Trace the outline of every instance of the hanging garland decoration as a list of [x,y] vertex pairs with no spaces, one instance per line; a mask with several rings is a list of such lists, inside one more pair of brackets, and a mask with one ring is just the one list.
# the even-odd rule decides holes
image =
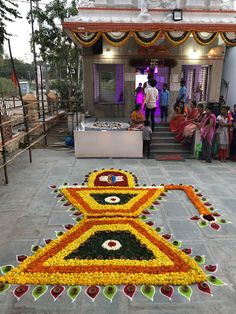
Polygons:
[[161,34],[161,31],[157,31],[155,32],[135,32],[134,31],[133,36],[138,44],[144,47],[149,47],[151,46],[157,41]]
[[[101,35],[105,39],[107,43],[115,47],[120,47],[127,43],[131,36],[133,36],[135,40],[140,46],[147,47],[153,46],[162,34],[162,30],[152,31],[138,31],[116,32],[86,32],[84,33],[73,30],[71,33],[75,41],[85,47],[89,47],[95,44]],[[192,33],[195,40],[198,44],[203,45],[208,45],[212,44],[219,34],[220,34],[226,45],[236,46],[236,32],[214,32],[182,31],[165,31],[164,34],[167,40],[172,44],[177,46],[186,42],[191,34]]]
[[219,33],[217,32],[212,33],[204,32],[192,32],[194,38],[197,43],[201,45],[208,45],[214,42],[217,37],[218,37]]
[[72,34],[75,40],[85,47],[89,47],[95,44],[99,38],[101,34],[100,32],[88,33],[87,32],[85,33],[77,32],[73,31]]
[[105,32],[107,33],[102,33],[102,37],[106,40],[107,43],[115,47],[118,47],[122,46],[127,43],[131,35],[131,32]]
[[166,31],[164,34],[168,41],[175,45],[179,45],[182,44],[187,41],[191,33],[192,32],[182,31]]
[[234,46],[236,46],[236,32],[221,32],[221,36],[224,41],[227,45]]

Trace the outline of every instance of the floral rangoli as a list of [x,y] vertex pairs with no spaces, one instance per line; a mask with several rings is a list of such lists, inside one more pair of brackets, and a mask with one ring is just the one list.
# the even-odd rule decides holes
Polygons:
[[191,221],[197,221],[200,228],[208,226],[219,232],[221,224],[227,223],[226,219],[219,218],[220,214],[214,212],[212,205],[205,199],[201,199],[201,193],[193,187],[181,185],[139,186],[137,178],[132,173],[119,169],[105,169],[92,172],[86,176],[85,184],[69,186],[65,184],[59,188],[52,186],[57,197],[74,217],[76,224],[65,225],[66,232],[58,231],[56,240],[49,239],[45,240],[46,247],[32,246],[33,256],[17,255],[18,266],[6,265],[1,267],[1,272],[5,275],[0,278],[0,294],[8,290],[11,284],[21,285],[14,290],[14,294],[18,299],[27,292],[30,284],[36,286],[32,292],[35,299],[47,292],[48,285],[55,285],[50,292],[54,299],[64,292],[65,285],[69,286],[67,294],[73,301],[79,294],[82,286],[91,286],[86,289],[86,294],[93,300],[100,291],[100,286],[105,286],[103,292],[106,297],[113,297],[117,290],[116,285],[125,285],[123,293],[131,299],[136,291],[136,285],[141,285],[140,292],[148,298],[153,299],[155,292],[155,286],[160,286],[160,293],[170,298],[174,290],[173,286],[178,286],[178,293],[190,299],[192,291],[191,285],[196,284],[201,292],[212,294],[208,283],[221,286],[223,282],[218,278],[212,275],[217,269],[217,265],[206,265],[202,268],[205,262],[204,256],[198,255],[191,257],[192,248],[181,248],[182,242],[176,240],[171,242],[171,235],[162,233],[162,227],[152,228],[154,222],[146,220],[151,211],[156,209],[169,190],[183,190],[200,214],[191,217]]

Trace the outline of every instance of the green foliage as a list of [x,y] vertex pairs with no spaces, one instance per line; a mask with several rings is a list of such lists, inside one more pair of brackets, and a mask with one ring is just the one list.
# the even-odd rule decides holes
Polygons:
[[11,96],[19,94],[15,86],[10,79],[2,78],[0,78],[0,97],[6,98]]
[[[26,63],[22,61],[17,59],[13,59],[17,75],[18,79],[21,80],[33,80],[34,78],[34,68],[32,64]],[[2,63],[0,70],[0,77],[6,78],[10,78],[11,77],[12,69],[11,60],[8,58],[7,58],[3,60]]]
[[12,1],[10,0],[0,0],[0,17],[1,15],[0,22],[0,45],[3,44],[4,39],[9,35],[6,31],[6,22],[13,22],[15,18],[21,18],[21,17],[18,11],[17,12],[18,5]]
[[39,46],[40,52],[40,56],[47,64],[49,69],[48,76],[49,80],[54,80],[50,88],[55,89],[59,92],[62,100],[69,100],[73,94],[73,90],[79,91],[78,82],[78,72],[80,51],[62,30],[61,25],[65,18],[72,15],[76,15],[78,12],[76,5],[78,3],[74,0],[68,5],[69,0],[53,0],[42,9],[40,8],[34,8],[32,13],[35,20],[36,18],[40,26],[38,30],[35,31],[34,40],[35,44]]

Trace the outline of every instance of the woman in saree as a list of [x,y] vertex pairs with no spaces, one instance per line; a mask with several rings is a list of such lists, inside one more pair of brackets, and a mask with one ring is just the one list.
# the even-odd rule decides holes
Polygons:
[[215,134],[216,124],[216,118],[214,114],[212,113],[213,109],[211,105],[207,104],[206,108],[206,112],[202,121],[201,126],[201,131],[200,129],[202,144],[202,158],[204,162],[211,163],[212,161],[212,142]]
[[229,128],[231,125],[231,120],[229,123],[228,114],[228,108],[224,106],[222,106],[221,109],[221,114],[217,117],[217,121],[219,126],[218,129],[218,135],[219,155],[219,160],[224,162],[226,161],[229,147]]
[[184,128],[182,136],[182,141],[187,141],[188,143],[193,136],[194,132],[198,129],[200,129],[201,122],[203,118],[204,114],[204,108],[203,104],[198,104],[197,106],[197,110],[195,113],[194,119]]
[[232,113],[233,123],[233,130],[231,143],[230,148],[230,158],[234,161],[236,161],[236,103],[234,106],[234,112]]
[[184,120],[186,116],[184,104],[184,102],[182,101],[178,102],[174,105],[174,116],[170,121],[170,131],[173,132],[177,132],[181,124]]
[[186,127],[190,124],[191,124],[195,117],[197,113],[196,104],[196,102],[195,101],[191,101],[188,103],[188,107],[186,109],[186,116],[184,120],[179,126],[177,131],[176,140],[179,142],[183,141],[184,137],[183,138],[183,134],[185,127]]
[[142,129],[144,125],[145,118],[141,110],[141,106],[142,107],[140,103],[139,103],[135,105],[135,109],[132,111],[130,121],[131,119],[130,126],[131,128],[138,129]]

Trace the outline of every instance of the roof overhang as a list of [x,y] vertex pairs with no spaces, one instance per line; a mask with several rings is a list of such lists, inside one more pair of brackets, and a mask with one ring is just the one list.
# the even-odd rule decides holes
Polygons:
[[110,44],[114,46],[121,46],[127,42],[132,35],[139,45],[146,46],[150,46],[154,44],[159,37],[164,35],[171,43],[177,45],[181,44],[187,40],[191,33],[199,44],[206,45],[211,44],[220,34],[226,45],[236,46],[236,11],[219,11],[183,10],[183,20],[179,22],[172,21],[172,10],[151,10],[145,15],[140,14],[140,11],[136,9],[88,8],[81,8],[78,15],[64,21],[63,28],[68,35],[76,44],[88,47],[94,45],[101,36]]

